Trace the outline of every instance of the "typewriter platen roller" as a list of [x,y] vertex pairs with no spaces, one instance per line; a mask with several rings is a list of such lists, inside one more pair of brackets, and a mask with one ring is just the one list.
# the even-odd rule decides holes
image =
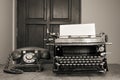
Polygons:
[[106,44],[109,44],[107,39],[107,35],[103,34],[105,33],[101,33],[97,35],[93,37],[94,36],[80,37],[82,36],[76,37],[70,37],[72,36],[64,37],[60,37],[56,39],[55,38],[54,48],[55,46],[54,53],[54,59],[53,66],[54,64],[53,71],[53,72],[58,73],[65,73],[78,72],[87,71],[88,73],[88,71],[92,72],[90,71],[97,72],[104,72],[108,71],[107,61],[106,54],[107,53],[106,50]]

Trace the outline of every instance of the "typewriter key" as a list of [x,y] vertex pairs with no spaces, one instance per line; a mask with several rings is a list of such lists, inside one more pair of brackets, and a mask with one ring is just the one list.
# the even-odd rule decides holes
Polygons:
[[69,64],[66,64],[66,66],[69,66]]
[[72,64],[75,66],[76,66],[76,64]]
[[85,64],[79,64],[83,66]]
[[69,57],[65,56],[66,59]]
[[92,65],[95,65],[95,63],[92,63]]
[[78,61],[75,61],[75,63],[78,63]]
[[73,59],[76,61],[78,59]]
[[65,57],[60,57],[62,59]]
[[79,58],[83,58],[81,55]]
[[70,63],[70,61],[67,61],[67,63]]
[[82,61],[84,63],[87,61]]
[[85,61],[88,63],[89,63],[89,61]]
[[68,61],[71,59],[66,59]]
[[60,61],[60,63],[63,63],[63,61]]
[[86,56],[83,56],[83,58],[86,58]]
[[71,61],[71,63],[74,63],[74,61]]
[[71,56],[67,57],[70,59],[71,59]]
[[87,58],[90,58],[90,56],[87,56]]
[[92,63],[94,61],[91,60],[90,62]]
[[77,59],[80,57],[76,56]]
[[72,56],[72,58],[75,58],[75,56]]
[[89,63],[88,65],[90,66],[92,64]]
[[66,61],[62,62],[65,64],[66,64]]
[[93,58],[93,56],[90,57]]
[[99,65],[99,63],[96,63],[96,65]]

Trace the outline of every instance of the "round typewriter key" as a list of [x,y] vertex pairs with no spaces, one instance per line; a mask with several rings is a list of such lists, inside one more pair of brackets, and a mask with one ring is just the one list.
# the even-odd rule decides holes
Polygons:
[[79,58],[77,55],[76,58]]
[[97,56],[92,56],[95,58],[97,58]]
[[71,56],[67,57],[71,59]]
[[69,57],[65,56],[66,59]]
[[72,64],[75,66],[76,66],[76,64]]
[[99,63],[96,63],[96,65],[99,65]]
[[63,63],[61,60],[60,63]]
[[66,62],[67,61],[62,62],[65,64]]
[[87,59],[90,61],[92,59]]
[[97,61],[94,61],[95,64]]
[[73,59],[76,61],[78,59]]
[[84,58],[81,56],[79,56],[79,58]]
[[70,63],[70,61],[67,61],[67,63]]
[[87,61],[82,61],[84,63]]
[[98,59],[102,57],[100,56],[98,56]]
[[97,62],[101,62],[99,59]]
[[65,67],[65,64],[62,64],[62,67]]
[[69,66],[69,64],[66,64],[66,66]]
[[59,58],[60,59],[56,59],[56,60],[61,61],[63,60]]
[[87,56],[87,58],[90,58],[90,56]]
[[71,63],[74,63],[74,61],[71,61]]
[[83,58],[86,58],[86,56],[83,56]]
[[84,61],[86,59],[80,59]]
[[57,59],[60,57],[56,56],[54,57]]
[[75,56],[72,56],[72,58],[75,58]]
[[90,66],[92,64],[89,63],[88,65]]
[[71,59],[66,59],[68,61]]
[[92,63],[94,61],[91,60],[90,62]]
[[78,63],[78,61],[75,61],[75,63]]
[[93,58],[93,56],[90,57]]
[[92,63],[92,65],[95,65],[95,63]]
[[89,63],[89,61],[85,61],[88,63]]
[[81,64],[76,64],[78,66]]
[[83,65],[85,64],[80,64]]
[[60,57],[63,59],[65,57]]

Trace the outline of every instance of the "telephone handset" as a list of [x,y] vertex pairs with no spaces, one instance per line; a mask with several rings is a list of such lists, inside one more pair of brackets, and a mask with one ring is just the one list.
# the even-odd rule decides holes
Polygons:
[[[13,70],[6,69],[9,67],[6,68],[5,66],[4,72],[9,72],[10,74],[12,70],[13,71],[14,74],[17,70],[19,71],[15,73],[18,74],[16,73],[20,73],[21,69],[23,71],[30,71],[28,72],[33,71],[42,71],[43,70],[43,66],[42,65],[44,60],[46,59],[50,59],[50,54],[48,50],[43,48],[35,47],[25,47],[27,48],[23,48],[17,49],[11,53],[9,58],[11,58],[7,61],[10,62],[11,59],[14,64],[14,67],[11,69]],[[7,66],[11,63],[7,63],[6,66]]]

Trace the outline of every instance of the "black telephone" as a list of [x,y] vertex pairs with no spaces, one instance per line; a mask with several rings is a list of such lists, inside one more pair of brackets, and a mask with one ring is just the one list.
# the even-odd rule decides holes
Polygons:
[[[24,71],[27,72],[25,71],[29,72],[33,71],[31,72],[36,71],[41,71],[43,70],[43,66],[42,66],[45,59],[50,59],[50,54],[48,50],[43,48],[35,47],[27,47],[23,48],[17,49],[11,53],[8,59],[8,61],[5,67],[4,72],[16,74],[20,74],[24,72]],[[8,67],[9,67],[10,62],[14,65],[13,67],[9,69]]]

